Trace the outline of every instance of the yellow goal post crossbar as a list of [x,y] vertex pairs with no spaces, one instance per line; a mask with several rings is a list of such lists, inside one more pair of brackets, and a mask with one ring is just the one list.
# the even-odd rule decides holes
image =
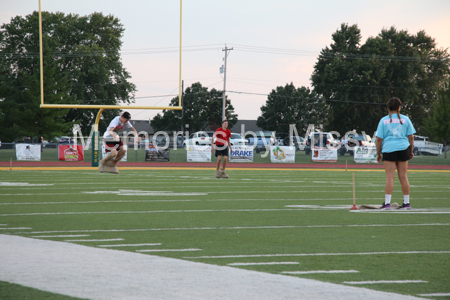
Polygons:
[[67,108],[90,109],[155,109],[159,110],[163,109],[170,110],[182,110],[182,104],[181,99],[182,95],[182,0],[180,0],[180,34],[179,45],[180,49],[179,54],[179,106],[131,106],[109,105],[87,105],[65,104],[44,104],[44,93],[43,52],[43,44],[42,37],[43,33],[42,26],[42,19],[41,0],[39,0],[39,37],[40,59],[40,80],[41,108]]

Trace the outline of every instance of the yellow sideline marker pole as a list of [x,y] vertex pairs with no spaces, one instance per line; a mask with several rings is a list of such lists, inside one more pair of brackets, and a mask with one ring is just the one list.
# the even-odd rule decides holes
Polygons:
[[352,173],[353,181],[353,206],[349,209],[352,210],[358,210],[360,209],[356,206],[355,201],[355,175],[356,174]]

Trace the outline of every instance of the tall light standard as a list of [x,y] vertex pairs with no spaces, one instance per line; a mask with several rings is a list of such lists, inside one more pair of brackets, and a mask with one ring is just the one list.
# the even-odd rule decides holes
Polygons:
[[222,117],[222,121],[225,120],[225,116],[226,98],[226,81],[227,63],[227,57],[229,53],[229,51],[233,50],[233,48],[227,48],[226,44],[224,49],[221,51],[225,51],[224,66],[222,66],[221,70],[221,74],[223,71],[224,75],[224,79],[223,96]]

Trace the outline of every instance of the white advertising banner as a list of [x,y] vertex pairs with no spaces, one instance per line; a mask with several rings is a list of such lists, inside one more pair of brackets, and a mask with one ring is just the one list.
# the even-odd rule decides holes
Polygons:
[[252,146],[234,146],[232,147],[233,151],[229,156],[229,161],[232,162],[253,162],[253,155],[254,150]]
[[[105,158],[107,155],[105,147],[105,144],[102,144],[102,158]],[[127,157],[128,151],[127,151],[124,156],[121,160],[121,162],[125,162],[127,161]],[[123,145],[123,149],[126,150],[127,150],[127,145]]]
[[186,146],[187,160],[187,162],[211,162],[211,146],[210,146],[189,145],[191,146]]
[[19,161],[40,161],[41,159],[41,145],[39,144],[17,144],[15,145],[16,155],[16,159]]
[[270,146],[270,161],[274,163],[295,163],[295,147],[283,146]]
[[357,163],[377,163],[376,154],[376,147],[356,147],[354,153],[354,161]]
[[338,152],[336,148],[322,148],[314,147],[311,152],[312,154],[312,161],[315,162],[337,162],[338,158],[337,152]]

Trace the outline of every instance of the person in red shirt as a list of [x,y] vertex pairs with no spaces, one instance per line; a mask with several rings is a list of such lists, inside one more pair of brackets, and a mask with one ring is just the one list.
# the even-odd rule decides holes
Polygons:
[[[231,132],[228,128],[228,121],[223,119],[222,127],[218,128],[215,132],[211,140],[211,152],[215,151],[215,155],[218,159],[217,160],[217,166],[215,174],[215,178],[228,178],[229,176],[225,172],[228,155],[228,147],[232,154],[232,150],[230,142]],[[223,157],[223,166],[221,169],[220,166],[221,162]]]

